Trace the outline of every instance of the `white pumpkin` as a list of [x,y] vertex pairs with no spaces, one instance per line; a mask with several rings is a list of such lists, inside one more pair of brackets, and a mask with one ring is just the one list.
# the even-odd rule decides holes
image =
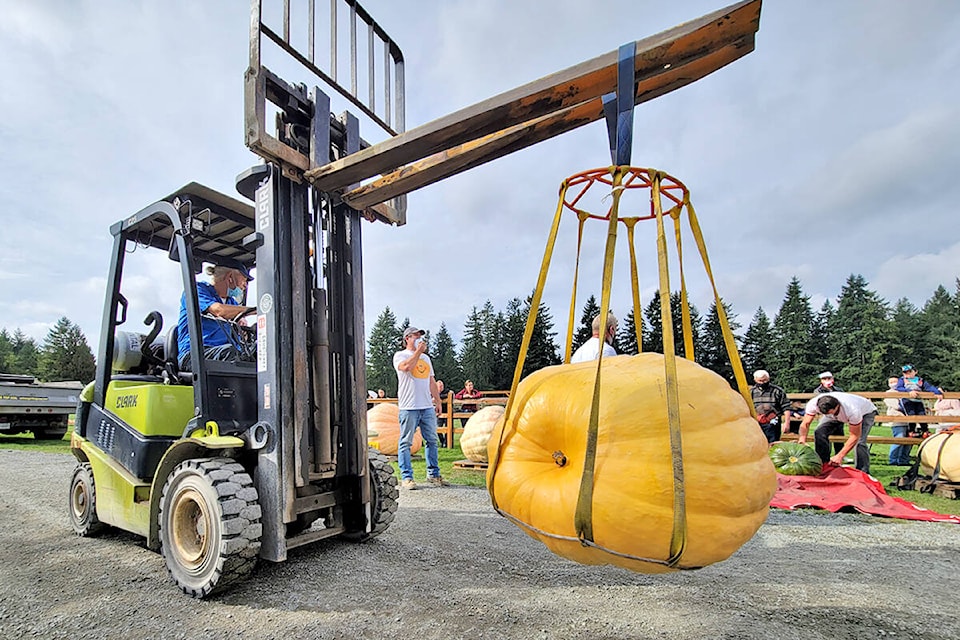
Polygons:
[[503,406],[497,405],[490,405],[479,410],[468,419],[460,440],[460,447],[467,459],[476,462],[488,463],[487,445],[491,434],[497,422],[502,416],[505,410]]

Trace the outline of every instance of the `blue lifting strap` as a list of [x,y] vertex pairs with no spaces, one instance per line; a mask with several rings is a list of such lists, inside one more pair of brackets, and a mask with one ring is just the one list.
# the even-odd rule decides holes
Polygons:
[[617,92],[606,94],[602,97],[603,108],[607,125],[612,164],[619,166],[630,165],[632,152],[632,137],[635,84],[634,61],[636,49],[636,42],[630,42],[619,47]]

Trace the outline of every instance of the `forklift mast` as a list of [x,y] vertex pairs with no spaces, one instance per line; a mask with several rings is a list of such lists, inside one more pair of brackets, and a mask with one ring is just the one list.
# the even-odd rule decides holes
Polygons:
[[[289,84],[260,63],[261,46],[265,37],[348,99],[390,134],[403,124],[402,57],[398,47],[356,2],[343,0],[349,10],[351,34],[350,63],[355,86],[351,92],[337,84],[335,68],[328,72],[316,66],[311,36],[309,51],[300,52],[290,44],[289,4],[284,3],[282,31],[286,40],[261,20],[263,0],[253,0],[250,67],[246,75],[247,146],[267,161],[237,177],[237,189],[254,202],[255,232],[244,240],[244,246],[257,253],[257,375],[259,423],[271,437],[259,454],[256,477],[263,514],[262,559],[282,561],[288,548],[342,532],[362,530],[370,520],[366,417],[365,347],[360,212],[344,204],[336,194],[319,191],[302,179],[302,171],[355,153],[367,145],[360,137],[360,120],[350,112],[332,116],[329,96],[316,87]],[[386,65],[394,69],[385,82],[386,106],[378,116],[371,57],[368,101],[356,97],[357,56],[356,25],[366,25],[371,53],[375,44],[386,52]],[[285,525],[327,508],[336,512],[323,529],[287,538]],[[375,214],[389,222],[403,223],[404,197]],[[331,2],[334,66],[336,59],[337,2]],[[272,134],[266,121],[267,101],[277,108]],[[390,77],[397,78],[391,119]],[[315,31],[313,6],[310,2],[309,34]]]

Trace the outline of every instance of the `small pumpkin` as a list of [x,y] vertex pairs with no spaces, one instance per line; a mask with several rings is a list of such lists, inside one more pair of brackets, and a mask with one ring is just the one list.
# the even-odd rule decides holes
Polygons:
[[496,422],[501,418],[504,412],[504,407],[499,405],[492,405],[482,408],[471,416],[466,423],[460,441],[461,450],[467,459],[476,462],[488,463],[487,445]]
[[931,476],[939,458],[940,467],[939,474],[940,479],[955,483],[960,482],[960,432],[941,432],[926,439],[922,444],[919,452],[920,458],[920,474],[926,476]]
[[770,447],[769,456],[777,472],[784,475],[818,476],[822,470],[822,461],[814,449],[806,445],[793,442],[777,442]]
[[668,565],[674,521],[674,478],[665,390],[664,357],[656,353],[603,358],[591,523],[595,546],[583,545],[579,539],[574,519],[585,461],[586,443],[597,362],[551,366],[528,375],[517,387],[509,415],[497,423],[489,441],[488,489],[497,508],[555,553],[583,564],[611,564],[647,574],[702,567],[726,559],[755,534],[767,517],[770,501],[776,489],[776,474],[767,455],[767,442],[743,399],[722,377],[686,359],[677,359],[679,410],[685,498],[685,545],[677,563]]
[[[382,454],[394,456],[398,454],[398,443],[400,434],[399,413],[398,405],[393,403],[380,403],[367,411],[368,444],[378,449]],[[422,445],[422,437],[418,428],[414,434],[414,438],[411,447],[411,454],[418,452]]]

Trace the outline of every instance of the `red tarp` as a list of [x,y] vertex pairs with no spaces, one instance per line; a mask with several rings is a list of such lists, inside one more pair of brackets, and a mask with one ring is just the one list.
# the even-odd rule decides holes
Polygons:
[[888,495],[879,481],[865,473],[850,467],[840,467],[828,462],[819,476],[790,476],[778,474],[778,489],[770,503],[772,507],[791,510],[800,507],[814,507],[834,512],[849,507],[866,514],[911,520],[960,523],[960,516],[942,514],[922,508],[908,501]]

